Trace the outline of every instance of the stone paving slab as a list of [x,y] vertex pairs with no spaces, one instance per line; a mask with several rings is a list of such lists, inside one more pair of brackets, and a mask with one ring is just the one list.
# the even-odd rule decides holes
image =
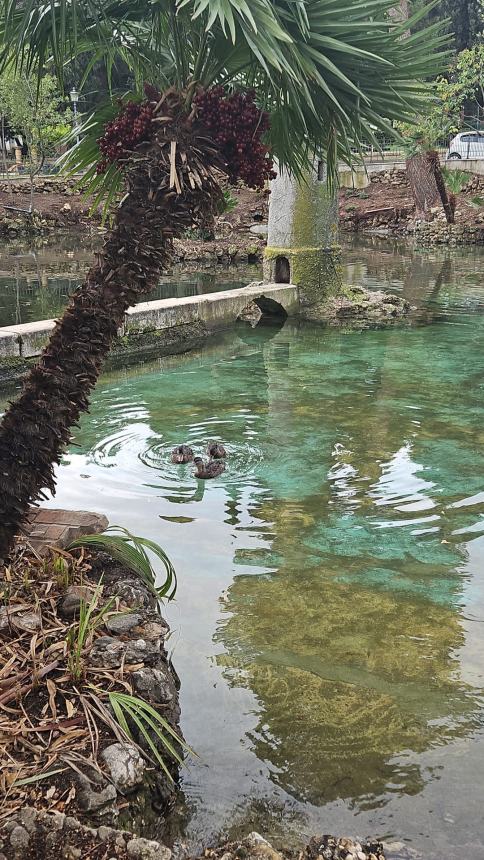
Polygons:
[[105,516],[91,512],[41,508],[31,508],[19,538],[20,544],[31,545],[35,551],[41,555],[46,555],[50,547],[64,548],[81,535],[99,533],[105,530],[109,524]]

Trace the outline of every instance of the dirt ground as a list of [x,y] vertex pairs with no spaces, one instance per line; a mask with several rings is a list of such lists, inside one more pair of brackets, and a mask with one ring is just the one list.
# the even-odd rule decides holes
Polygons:
[[[194,252],[199,259],[204,253],[215,255],[221,250],[230,256],[230,251],[253,250],[258,255],[265,243],[265,236],[251,233],[250,226],[267,222],[269,197],[269,192],[258,192],[245,188],[230,189],[230,194],[236,204],[217,219],[214,237],[201,237],[196,231],[176,243],[182,257],[189,258]],[[410,190],[402,175],[384,181],[372,182],[364,189],[341,189],[339,195],[340,228],[352,230],[364,227],[364,221],[372,217],[374,211],[389,210],[389,218],[394,226],[405,223],[415,215],[414,204]],[[73,191],[58,193],[53,186],[48,193],[35,192],[34,207],[48,227],[67,228],[75,225],[86,231],[97,231],[101,224],[100,213],[91,214],[89,199]],[[456,224],[471,226],[484,223],[484,207],[475,204],[476,198],[484,194],[483,188],[462,191],[457,197]],[[18,192],[11,196],[4,190],[0,190],[0,224],[2,218],[12,220],[24,218],[30,202],[30,196],[26,186],[25,192]],[[442,217],[441,207],[436,205],[430,214],[431,219]]]
[[[395,212],[389,212],[389,219],[395,224],[405,224],[409,218],[415,218],[415,205],[409,186],[405,184],[397,184],[395,180],[390,180],[383,182],[373,182],[363,189],[341,189],[339,196],[339,207],[340,225],[342,229],[351,229],[364,228],[364,222],[375,214],[393,209]],[[475,189],[465,190],[456,196],[456,209],[455,216],[456,224],[462,226],[478,226],[484,222],[484,208],[475,201],[484,197],[484,190]],[[429,220],[439,219],[444,217],[442,206],[438,203],[432,208]]]
[[[67,192],[60,193],[50,189],[49,193],[37,191],[34,196],[34,208],[41,218],[60,227],[67,227],[74,224],[79,225],[87,230],[98,227],[101,222],[100,212],[90,213],[90,200],[79,193]],[[230,190],[231,197],[236,201],[236,206],[217,218],[216,237],[228,242],[237,235],[243,235],[248,241],[252,237],[256,245],[259,237],[250,233],[249,225],[267,220],[268,206],[268,194],[257,192],[244,188]],[[30,194],[26,185],[25,190],[11,195],[6,190],[0,190],[0,218],[16,219],[26,217],[30,203]]]

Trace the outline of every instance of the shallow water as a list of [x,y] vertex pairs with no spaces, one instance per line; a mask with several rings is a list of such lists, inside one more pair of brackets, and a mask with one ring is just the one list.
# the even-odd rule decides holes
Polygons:
[[[256,829],[277,840],[329,831],[404,840],[428,860],[453,856],[484,857],[482,802],[484,762],[484,484],[482,472],[483,415],[484,253],[477,249],[450,254],[412,251],[373,241],[346,251],[349,280],[389,287],[427,308],[432,325],[350,333],[288,322],[282,329],[241,329],[212,341],[202,351],[104,377],[60,472],[56,505],[101,510],[114,522],[159,541],[174,561],[180,579],[176,603],[168,607],[175,664],[180,675],[184,734],[199,756],[182,775],[185,804],[175,825],[192,841],[206,843],[216,835]],[[196,482],[191,467],[172,466],[168,452],[175,443],[187,441],[201,451],[211,437],[224,439],[229,452],[227,473],[210,483]]]
[[[82,281],[84,275],[92,264],[95,251],[101,242],[99,237],[92,239],[67,234],[56,237],[43,244],[36,246],[18,242],[6,243],[0,251],[0,327],[46,319],[54,318],[62,312],[70,295]],[[211,263],[194,271],[192,263],[188,266],[176,265],[171,273],[162,276],[157,287],[150,295],[150,300],[198,295],[221,290],[234,289],[261,278],[263,268],[259,265],[224,266]]]

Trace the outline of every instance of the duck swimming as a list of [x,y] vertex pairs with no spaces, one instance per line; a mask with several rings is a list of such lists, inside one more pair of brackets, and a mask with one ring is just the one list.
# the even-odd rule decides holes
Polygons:
[[191,447],[185,444],[183,444],[174,448],[171,455],[171,459],[172,463],[179,464],[183,464],[191,462],[194,460],[194,453]]
[[226,468],[225,463],[219,460],[212,460],[208,463],[199,457],[195,457],[194,462],[197,470],[195,473],[195,477],[201,479],[209,479],[214,478],[222,474]]
[[207,452],[208,456],[212,459],[224,459],[227,455],[226,450],[222,444],[218,442],[212,441],[208,443]]

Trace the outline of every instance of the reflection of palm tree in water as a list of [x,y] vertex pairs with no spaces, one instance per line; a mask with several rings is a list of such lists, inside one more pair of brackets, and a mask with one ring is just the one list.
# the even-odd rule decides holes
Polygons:
[[[256,513],[261,520],[271,521],[274,540],[270,553],[282,555],[284,563],[273,576],[237,576],[223,602],[223,617],[215,639],[225,647],[223,662],[229,684],[251,688],[258,703],[257,722],[247,738],[260,761],[270,762],[273,781],[295,796],[316,804],[349,797],[360,805],[370,804],[383,795],[389,782],[401,793],[418,793],[424,784],[416,754],[397,757],[406,750],[418,754],[436,743],[444,743],[475,728],[477,716],[472,698],[457,676],[458,664],[453,654],[464,642],[457,614],[452,609],[425,599],[424,595],[396,591],[358,580],[358,556],[342,559],[329,551],[320,562],[307,546],[314,535],[314,508],[302,509],[294,523],[292,504],[268,502]],[[398,587],[398,575],[407,573],[405,563],[392,572]]]
[[[404,332],[379,333],[377,359],[372,354],[364,386],[343,390],[328,408],[323,381],[317,386],[318,367],[307,373],[307,395],[297,381],[299,355],[295,348],[295,376],[292,359],[280,370],[267,351],[268,391],[267,447],[284,440],[282,468],[274,459],[273,497],[257,502],[251,512],[258,522],[271,524],[272,543],[269,550],[238,551],[237,561],[258,559],[263,575],[237,576],[223,601],[223,617],[215,638],[227,652],[220,658],[230,684],[251,688],[258,704],[257,722],[247,737],[258,759],[270,763],[273,781],[297,797],[317,804],[349,797],[361,807],[381,802],[390,783],[393,792],[418,793],[425,783],[417,755],[432,746],[469,733],[479,721],[471,691],[458,678],[458,663],[454,655],[465,639],[455,607],[463,581],[455,572],[463,558],[459,549],[441,544],[439,536],[429,543],[417,539],[410,528],[381,530],[371,489],[380,485],[384,469],[406,451],[409,438],[416,445],[419,431],[409,410],[408,415],[389,405],[404,395],[395,376],[394,350]],[[331,478],[331,452],[342,439],[355,472],[341,479]],[[364,360],[349,338],[341,359],[350,375],[353,361]],[[337,360],[328,350],[328,374]]]

